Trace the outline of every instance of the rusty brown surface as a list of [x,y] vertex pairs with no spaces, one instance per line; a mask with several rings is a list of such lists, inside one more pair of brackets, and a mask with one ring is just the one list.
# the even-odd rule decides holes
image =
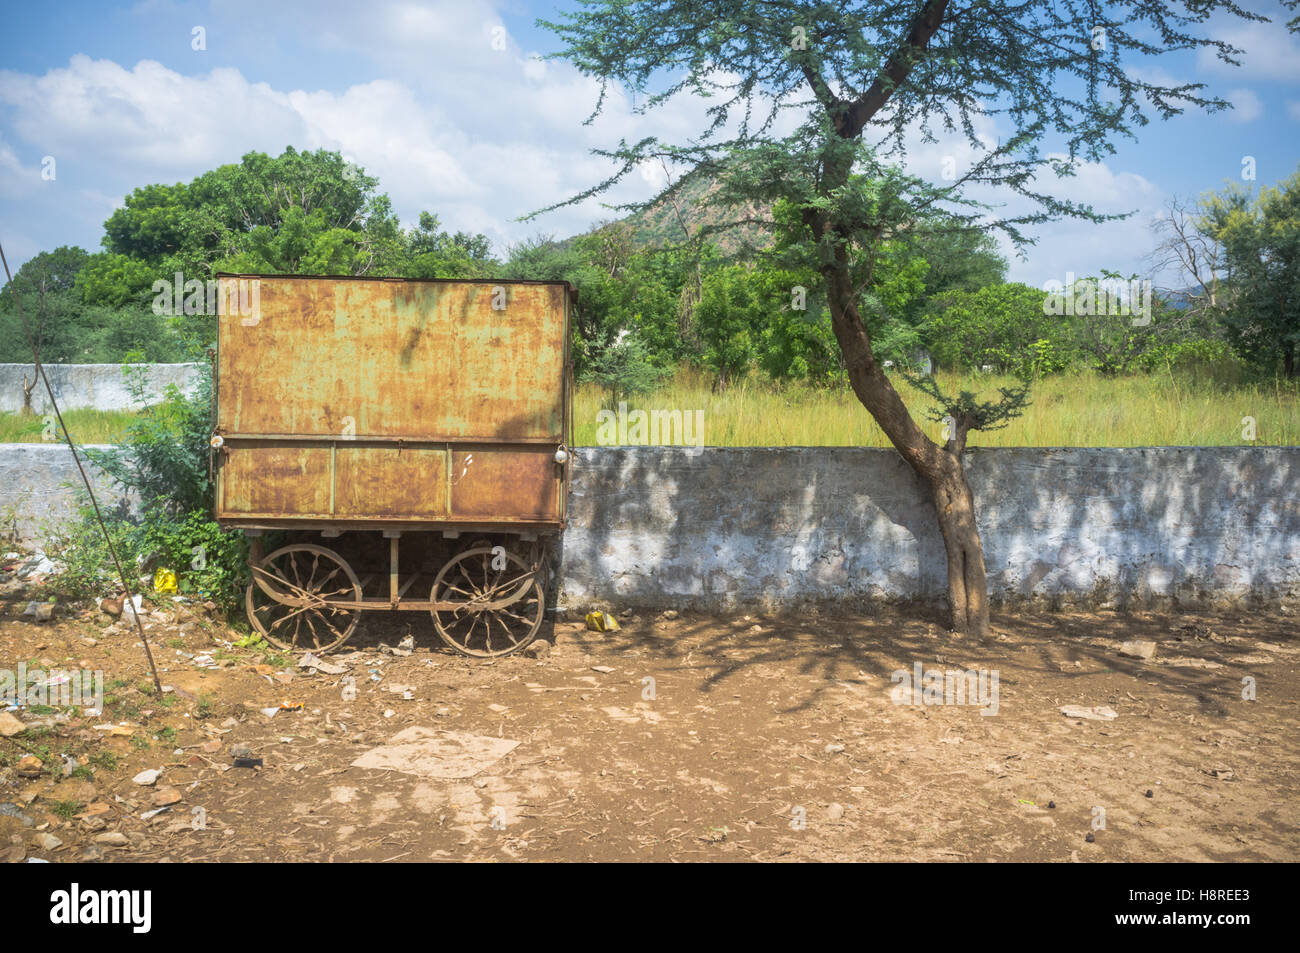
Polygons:
[[[218,431],[225,441],[219,471],[218,518],[237,525],[284,519],[384,523],[560,523],[563,515],[564,469],[553,462],[554,450],[569,437],[567,359],[568,287],[559,283],[445,282],[307,277],[261,277],[252,314],[228,313],[218,319]],[[234,300],[231,288],[253,276],[222,277],[222,300]]]
[[511,512],[524,519],[558,519],[558,490],[555,478],[557,468],[550,448],[512,452],[480,449],[453,452],[451,503],[453,517],[470,521],[491,519],[496,513]]

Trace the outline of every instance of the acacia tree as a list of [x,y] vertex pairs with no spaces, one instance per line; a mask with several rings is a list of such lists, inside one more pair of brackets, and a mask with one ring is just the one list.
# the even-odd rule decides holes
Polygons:
[[[1034,179],[1045,166],[1067,176],[1079,160],[1099,160],[1154,111],[1166,119],[1191,104],[1221,110],[1224,100],[1202,96],[1200,83],[1167,87],[1138,78],[1130,60],[1176,50],[1209,49],[1227,63],[1242,51],[1205,33],[1211,14],[1266,21],[1226,0],[711,0],[582,0],[582,7],[556,22],[540,21],[565,43],[556,55],[603,82],[598,114],[610,83],[630,91],[643,111],[667,105],[680,93],[709,97],[708,123],[689,143],[667,143],[651,137],[596,152],[618,163],[612,176],[569,201],[579,202],[606,189],[644,163],[665,159],[681,167],[720,170],[737,155],[751,158],[742,179],[763,183],[792,202],[824,283],[832,324],[852,389],[895,447],[931,490],[948,559],[948,592],[953,629],[988,634],[987,579],[972,499],[960,458],[969,430],[982,424],[977,404],[957,399],[955,427],[943,447],[930,440],[909,413],[872,350],[871,317],[862,303],[870,287],[871,258],[883,238],[903,234],[936,203],[965,183],[998,184],[1033,200],[1033,214],[983,224],[1001,227],[1016,241],[1025,241],[1019,226],[1065,215],[1102,220],[1090,207],[1045,195]],[[884,196],[858,171],[882,149],[884,157],[903,152],[909,131],[933,140],[935,128],[964,136],[980,159],[943,189],[899,188]],[[989,117],[1012,127],[1006,143],[990,148],[979,129]],[[797,136],[777,135],[789,109],[803,122]],[[1066,158],[1039,151],[1046,139]],[[1292,10],[1300,0],[1282,0]]]

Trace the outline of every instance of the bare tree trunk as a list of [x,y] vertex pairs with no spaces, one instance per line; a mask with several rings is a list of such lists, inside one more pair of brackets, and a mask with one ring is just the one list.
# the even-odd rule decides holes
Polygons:
[[22,385],[23,393],[23,407],[21,413],[25,416],[30,416],[34,415],[34,410],[32,406],[32,393],[39,378],[39,369],[34,375],[29,385],[26,374],[24,372]]
[[916,424],[872,352],[870,340],[854,295],[846,259],[841,254],[837,263],[826,268],[832,323],[854,392],[907,463],[929,486],[947,557],[947,585],[951,628],[983,639],[989,636],[989,616],[986,572],[971,491],[961,461],[968,425],[959,420],[951,440],[942,448],[929,439]]

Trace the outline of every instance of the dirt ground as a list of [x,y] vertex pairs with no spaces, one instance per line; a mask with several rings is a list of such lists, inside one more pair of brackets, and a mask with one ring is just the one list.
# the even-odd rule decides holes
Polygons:
[[[29,724],[0,743],[0,857],[127,862],[251,860],[968,861],[1283,861],[1300,859],[1300,643],[1295,616],[1282,614],[1024,613],[995,615],[996,640],[981,645],[951,635],[921,614],[633,618],[606,635],[567,620],[555,623],[550,656],[473,662],[442,649],[427,618],[374,614],[330,661],[347,666],[344,675],[309,673],[273,653],[231,646],[239,633],[186,607],[167,605],[148,627],[167,694],[153,694],[137,636],[95,609],[46,623],[0,618],[0,666],[103,669],[107,695],[103,714],[29,707],[12,713]],[[446,779],[351,765],[358,757],[412,727],[519,742],[473,777]],[[891,672],[929,667],[997,672],[998,712],[985,715],[975,705],[900,705]],[[1153,639],[1159,650],[1149,662],[1116,651],[1127,639]],[[1061,713],[1064,705],[1109,706],[1114,720],[1090,720]],[[232,767],[237,746],[246,746],[262,767]],[[416,645],[409,656],[386,653],[410,632]],[[151,787],[132,780],[145,769],[163,769]],[[1242,698],[1246,677],[1254,678],[1255,700]],[[285,701],[304,707],[264,714]]]

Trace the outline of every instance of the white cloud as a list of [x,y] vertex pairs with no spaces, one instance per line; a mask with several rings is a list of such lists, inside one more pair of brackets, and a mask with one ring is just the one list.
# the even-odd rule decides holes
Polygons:
[[1241,123],[1250,122],[1260,117],[1263,113],[1263,105],[1258,95],[1249,89],[1243,88],[1229,90],[1225,98],[1232,104],[1233,108],[1224,114],[1228,120]]
[[1064,281],[1068,272],[1078,276],[1099,275],[1103,269],[1141,271],[1141,263],[1155,245],[1150,226],[1167,198],[1164,191],[1141,175],[1113,170],[1104,162],[1079,163],[1076,176],[1055,183],[1043,182],[1043,188],[1056,194],[1078,196],[1101,214],[1135,213],[1126,219],[1099,224],[1074,219],[1058,221],[1031,229],[1039,242],[1028,251],[1029,260],[1024,261],[1011,257],[1014,253],[1006,242],[1004,248],[1011,260],[1009,278],[1040,288],[1049,280]]
[[1269,81],[1300,81],[1300,40],[1285,28],[1286,14],[1278,13],[1270,23],[1244,22],[1238,19],[1224,19],[1216,21],[1216,27],[1209,32],[1211,36],[1244,51],[1237,58],[1242,66],[1236,67],[1221,61],[1212,50],[1203,47],[1197,54],[1197,69],[1214,74]]
[[[437,213],[446,229],[486,232],[499,247],[541,230],[565,237],[617,214],[601,206],[650,197],[662,183],[662,169],[630,175],[612,192],[524,224],[518,216],[570,197],[609,176],[611,165],[588,150],[654,134],[677,144],[688,141],[707,125],[707,101],[686,98],[642,116],[621,90],[609,89],[603,114],[590,126],[582,125],[598,99],[598,84],[561,61],[544,62],[506,33],[504,50],[492,49],[493,30],[504,22],[490,3],[477,0],[432,6],[408,2],[352,3],[333,0],[312,11],[313,32],[303,40],[323,57],[353,55],[373,64],[369,78],[335,88],[283,89],[228,68],[187,76],[147,59],[130,67],[81,55],[41,76],[0,70],[0,104],[6,105],[15,145],[0,142],[0,195],[17,188],[24,218],[47,229],[41,248],[74,241],[95,248],[102,223],[124,192],[152,182],[183,181],[252,150],[278,154],[284,147],[336,149],[376,176],[406,224],[426,209]],[[1122,265],[1151,247],[1145,228],[1129,223],[1101,226],[1066,221],[1039,227],[1032,267],[1013,261],[1012,276],[1040,285],[1049,278]],[[1158,190],[1144,179],[1093,164],[1054,191],[1093,202],[1106,212],[1158,205]],[[302,11],[248,0],[225,0],[212,10],[227,22],[208,37],[229,36],[230,23],[257,23],[260,37],[300,35]],[[962,136],[924,144],[916,133],[909,136],[908,169],[934,182],[942,181],[947,156],[960,176],[979,156]],[[61,189],[32,190],[27,172],[47,153],[58,157]],[[985,189],[974,197],[1006,203],[1009,214],[1023,207],[1023,200]],[[976,128],[988,148],[997,141],[998,123],[984,116]],[[791,131],[798,119],[791,113],[779,122],[778,134]]]

